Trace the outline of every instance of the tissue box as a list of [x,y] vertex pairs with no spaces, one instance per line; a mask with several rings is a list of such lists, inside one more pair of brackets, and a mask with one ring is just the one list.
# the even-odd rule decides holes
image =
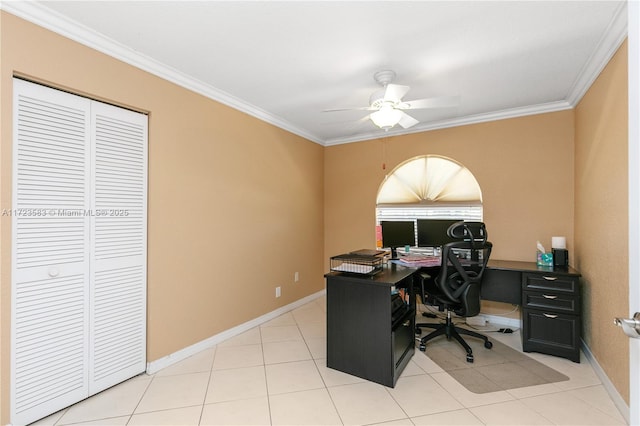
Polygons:
[[545,253],[538,251],[537,254],[537,265],[540,266],[544,266],[553,267],[553,255],[551,252]]

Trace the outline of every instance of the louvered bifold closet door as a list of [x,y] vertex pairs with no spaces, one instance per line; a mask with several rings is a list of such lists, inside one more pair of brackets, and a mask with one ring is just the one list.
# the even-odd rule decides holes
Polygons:
[[92,226],[93,232],[91,270],[92,291],[91,373],[91,394],[146,370],[146,270],[147,116],[142,114],[103,104],[95,103],[92,107],[92,127],[94,131],[92,210]]
[[89,219],[84,213],[89,208],[90,102],[86,99],[14,79],[13,205],[11,211],[3,211],[4,215],[12,215],[12,328],[11,348],[12,376],[11,399],[13,424],[25,424],[47,415],[86,397],[88,390],[89,266]]
[[146,272],[147,116],[20,80],[14,78],[14,115],[13,210],[2,213],[12,216],[12,279],[11,422],[16,425],[30,423],[145,371],[146,363]]

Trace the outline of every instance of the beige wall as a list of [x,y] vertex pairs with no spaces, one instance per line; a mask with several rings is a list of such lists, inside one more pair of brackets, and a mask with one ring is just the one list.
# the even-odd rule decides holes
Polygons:
[[[75,92],[149,113],[148,282],[148,361],[153,361],[323,289],[323,147],[184,89],[3,12],[0,23],[1,55],[1,92],[0,200],[1,208],[11,207],[12,75],[17,74]],[[3,216],[0,224],[1,274],[1,361],[0,376],[2,397],[0,423],[5,425],[9,419],[10,256],[11,250],[11,222]],[[282,286],[282,298],[275,299],[275,286]],[[294,272],[300,272],[300,282],[294,283]]]
[[[485,218],[496,259],[534,260],[536,239],[549,246],[552,235],[566,235],[572,263],[585,275],[585,339],[622,395],[628,395],[627,340],[609,326],[613,317],[626,311],[627,290],[626,245],[626,47],[621,50],[575,111],[565,111],[329,147],[322,147],[181,88],[0,11],[0,208],[11,207],[12,74],[16,73],[78,93],[149,113],[148,360],[152,361],[322,289],[330,255],[374,245],[375,197],[384,176],[402,161],[418,155],[437,154],[456,159],[472,171],[483,190]],[[0,223],[0,347],[0,423],[8,422],[11,222],[4,217]],[[510,305],[491,304],[489,311],[510,310]],[[274,299],[274,286],[283,287],[283,297]],[[293,284],[293,272],[300,272],[301,282]],[[233,229],[242,226],[241,240]],[[256,250],[246,253],[247,243]],[[576,238],[574,243],[574,205]]]
[[[560,112],[510,119],[356,143],[327,147],[325,157],[325,258],[355,249],[375,246],[375,202],[378,189],[386,174],[403,161],[419,155],[436,154],[457,160],[469,169],[479,182],[483,195],[484,220],[487,225],[489,238],[494,244],[492,259],[535,261],[536,240],[540,240],[550,250],[551,236],[566,235],[569,252],[573,254],[573,172],[574,137],[573,110]],[[512,307],[504,304],[484,302],[483,312],[490,314],[512,312]],[[519,314],[515,311],[510,317],[518,318]]]
[[620,394],[629,402],[629,339],[613,325],[613,317],[627,315],[628,309],[628,112],[627,46],[625,42],[576,108],[576,148],[575,153],[576,169],[575,192],[576,203],[575,222],[576,245],[575,266],[583,273],[584,317],[584,334],[583,338]]

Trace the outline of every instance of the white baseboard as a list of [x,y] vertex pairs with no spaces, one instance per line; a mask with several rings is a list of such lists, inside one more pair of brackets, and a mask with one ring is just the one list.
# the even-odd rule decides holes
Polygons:
[[484,317],[488,323],[496,325],[506,326],[515,329],[521,328],[521,320],[515,318],[511,318],[502,316],[481,314],[480,316]]
[[590,363],[594,371],[602,383],[605,389],[618,409],[621,414],[624,418],[627,424],[630,424],[630,410],[628,406],[597,361],[590,349],[583,340],[581,340],[583,352]]
[[271,312],[210,337],[206,339],[161,358],[147,363],[146,374],[153,374],[160,370],[200,352],[213,347],[222,342],[262,324],[314,300],[326,294],[326,289],[305,297],[285,306],[279,308]]

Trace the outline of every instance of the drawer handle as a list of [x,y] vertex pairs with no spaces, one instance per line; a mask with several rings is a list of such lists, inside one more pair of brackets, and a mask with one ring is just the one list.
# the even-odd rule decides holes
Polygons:
[[403,325],[401,326],[408,327],[411,325],[411,321],[410,320],[407,320],[401,324]]
[[553,281],[557,280],[557,277],[543,276],[544,279],[548,281]]
[[548,318],[554,319],[558,317],[559,316],[551,314],[543,313],[544,316]]
[[543,297],[547,299],[557,299],[558,296],[554,295],[549,295],[543,294]]

